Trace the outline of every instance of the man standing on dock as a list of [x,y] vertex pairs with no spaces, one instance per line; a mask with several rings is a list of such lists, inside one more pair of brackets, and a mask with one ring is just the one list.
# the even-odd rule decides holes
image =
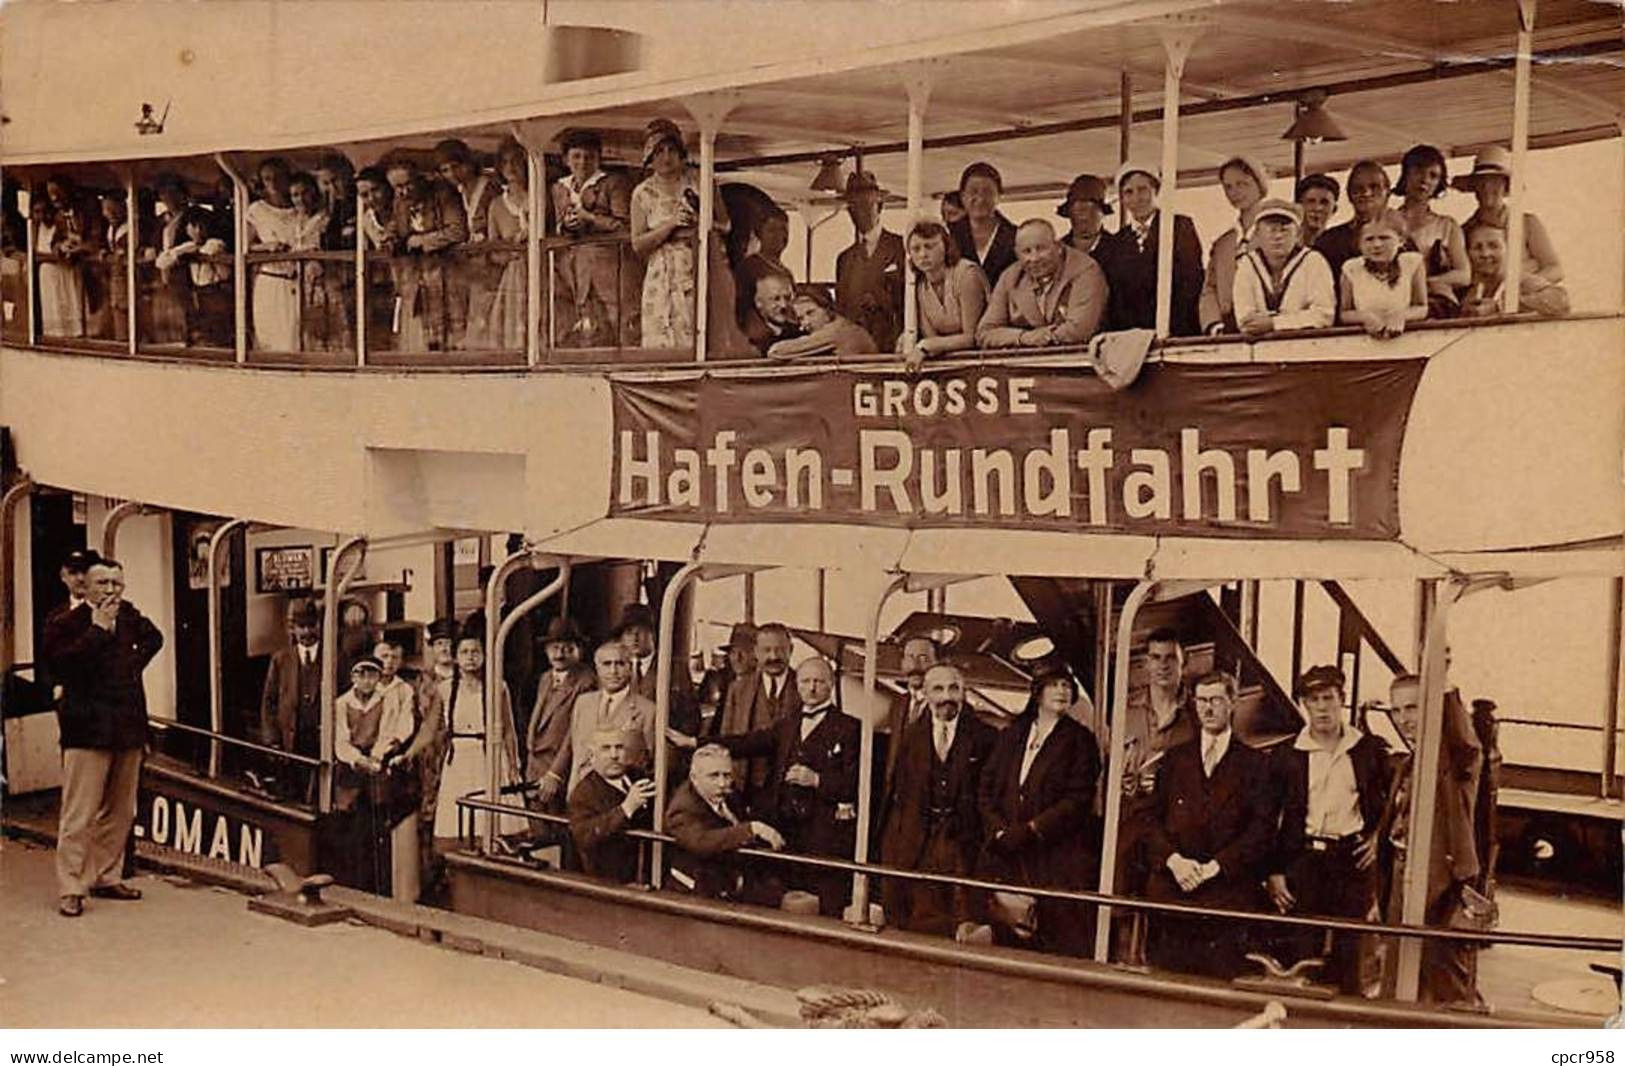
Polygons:
[[65,692],[58,710],[63,761],[63,782],[56,862],[61,915],[76,918],[83,912],[85,895],[125,901],[140,899],[142,893],[121,880],[125,843],[134,821],[142,755],[148,728],[142,674],[164,641],[154,624],[123,599],[124,577],[120,563],[103,558],[90,567],[86,601],[51,618],[44,633],[44,658]]

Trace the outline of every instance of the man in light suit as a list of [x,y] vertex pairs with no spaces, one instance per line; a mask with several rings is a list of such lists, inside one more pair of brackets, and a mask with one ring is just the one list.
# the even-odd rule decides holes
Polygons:
[[[756,668],[733,681],[724,704],[719,732],[726,735],[745,734],[764,728],[783,717],[801,711],[801,700],[794,671],[790,669],[791,637],[788,629],[782,623],[768,623],[759,628],[756,635]],[[764,786],[769,771],[766,758],[736,759],[736,779],[747,805]]]
[[1019,226],[1016,237],[1017,265],[1005,271],[994,289],[977,331],[977,342],[983,348],[1038,347],[1084,344],[1094,335],[1103,320],[1108,300],[1108,286],[1104,272],[1092,256],[1060,243],[1050,222],[1035,218]]
[[694,751],[688,780],[676,791],[666,812],[664,830],[676,839],[669,870],[672,889],[711,898],[750,899],[775,905],[773,880],[759,893],[750,893],[742,866],[733,853],[758,841],[777,851],[786,847],[784,837],[769,823],[741,819],[730,796],[734,762],[726,748],[711,743]]
[[[968,876],[973,872],[983,843],[978,802],[981,775],[996,741],[997,731],[966,712],[964,678],[958,667],[946,663],[931,666],[924,675],[924,690],[929,703],[928,714],[911,722],[892,743],[898,762],[882,801],[880,859],[886,865],[929,872]],[[881,886],[888,920],[901,928],[941,934],[954,934],[961,925],[973,921],[971,893],[947,886],[887,878]]]
[[[1278,814],[1267,753],[1247,747],[1231,730],[1236,690],[1233,676],[1215,671],[1196,681],[1194,702],[1201,729],[1200,737],[1167,750],[1157,790],[1157,816],[1146,843],[1151,876],[1148,888],[1149,899],[1237,910],[1262,910],[1263,897],[1259,884],[1273,845]],[[1239,973],[1250,938],[1247,929],[1235,921],[1160,914],[1152,916],[1148,956],[1156,966],[1229,978]]]
[[575,702],[580,696],[593,690],[597,683],[593,670],[582,662],[585,641],[573,622],[562,614],[551,620],[544,635],[544,649],[550,668],[540,680],[525,742],[525,778],[539,785],[531,800],[537,810],[557,811],[563,781],[548,774],[561,750],[568,746]]
[[579,694],[572,707],[568,742],[561,746],[546,774],[567,790],[573,790],[588,770],[594,735],[603,730],[618,730],[636,734],[639,740],[629,746],[626,764],[641,768],[647,767],[653,750],[656,707],[653,703],[630,689],[632,671],[630,658],[621,642],[612,639],[599,646],[593,658],[599,689]]

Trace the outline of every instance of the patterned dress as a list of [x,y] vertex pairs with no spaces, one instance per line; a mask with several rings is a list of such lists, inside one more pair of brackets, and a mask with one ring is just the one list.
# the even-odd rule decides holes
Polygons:
[[[695,341],[695,248],[693,240],[675,236],[651,252],[646,262],[641,304],[642,344],[643,348],[691,348]],[[677,191],[672,193],[658,178],[652,177],[639,184],[632,193],[634,209],[640,206],[650,228],[657,228],[676,218],[681,211],[684,193],[697,193],[692,176],[685,174]]]

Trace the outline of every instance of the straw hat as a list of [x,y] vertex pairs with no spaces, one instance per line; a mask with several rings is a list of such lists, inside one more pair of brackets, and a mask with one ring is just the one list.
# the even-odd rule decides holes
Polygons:
[[1471,172],[1452,179],[1451,186],[1460,191],[1473,191],[1484,177],[1499,177],[1504,179],[1510,184],[1512,172],[1511,155],[1507,149],[1497,146],[1491,146],[1482,150],[1475,159]]

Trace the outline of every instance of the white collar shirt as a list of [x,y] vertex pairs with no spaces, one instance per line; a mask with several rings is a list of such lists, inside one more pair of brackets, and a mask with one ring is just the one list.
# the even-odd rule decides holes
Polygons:
[[866,256],[872,256],[876,254],[881,235],[883,231],[882,226],[877,223],[870,231],[861,235],[859,239],[864,248]]
[[1035,720],[1031,728],[1021,764],[1018,783],[1024,785],[1036,759],[1060,718],[1047,719],[1040,714]]
[[763,685],[765,695],[771,700],[776,702],[782,695],[783,688],[788,677],[782,674],[777,677],[763,672]]
[[956,734],[959,715],[952,718],[933,717],[932,721],[933,731],[933,743],[938,759],[943,762],[947,762]]
[[1364,831],[1364,822],[1360,811],[1358,787],[1350,752],[1364,734],[1351,726],[1346,726],[1334,747],[1328,750],[1315,740],[1306,725],[1296,739],[1294,747],[1308,753],[1308,798],[1305,832],[1312,837],[1342,838]]
[[821,725],[825,718],[826,714],[832,710],[832,705],[827,703],[815,709],[803,711],[799,718],[800,738],[804,741]]

